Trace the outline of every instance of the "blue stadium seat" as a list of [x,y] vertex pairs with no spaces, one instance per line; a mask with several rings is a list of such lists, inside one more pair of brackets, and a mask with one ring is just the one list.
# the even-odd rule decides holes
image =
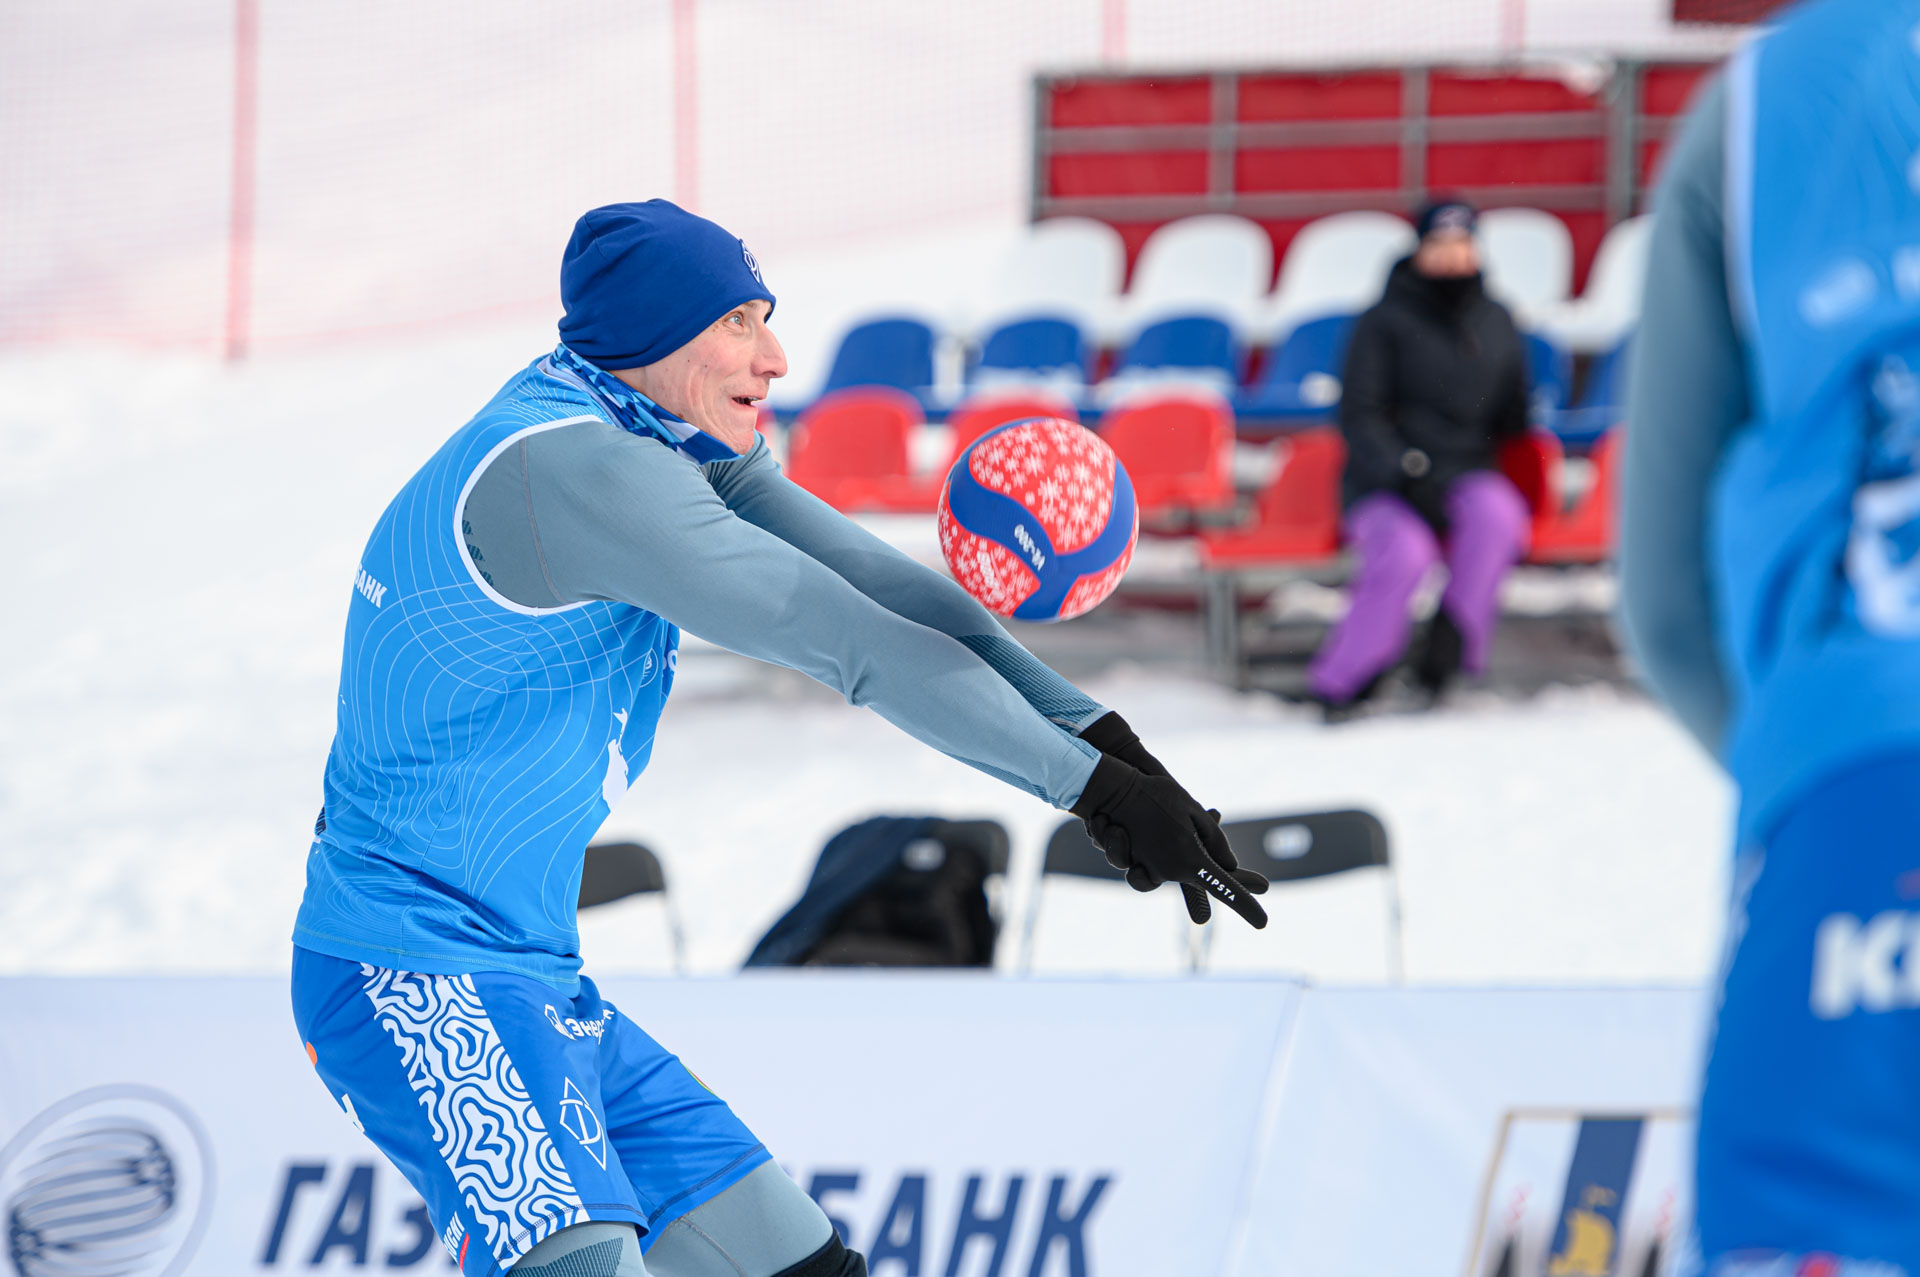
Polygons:
[[1609,429],[1623,419],[1625,411],[1627,354],[1630,335],[1604,354],[1590,370],[1584,388],[1576,403],[1553,415],[1551,428],[1564,444],[1578,448],[1593,445]]
[[1530,387],[1529,417],[1532,424],[1545,428],[1551,426],[1557,415],[1566,406],[1571,378],[1571,359],[1566,350],[1547,338],[1535,333],[1526,333],[1523,338],[1526,344]]
[[1068,319],[1047,316],[1022,319],[999,326],[986,337],[979,360],[970,379],[977,380],[982,372],[1005,374],[1031,374],[1037,379],[1049,381],[1070,378],[1084,383],[1089,372],[1089,348],[1083,332],[1076,323]]
[[1165,372],[1215,374],[1223,380],[1222,391],[1230,391],[1237,384],[1240,359],[1230,327],[1223,320],[1209,316],[1185,316],[1162,320],[1144,327],[1123,354],[1117,375]]
[[923,396],[934,383],[934,333],[927,324],[915,319],[894,317],[871,320],[854,326],[842,339],[821,394],[852,387],[884,386]]
[[1235,409],[1242,423],[1267,421],[1295,426],[1332,420],[1337,414],[1346,355],[1356,320],[1354,315],[1340,314],[1311,319],[1298,325],[1273,353],[1256,383],[1235,396]]

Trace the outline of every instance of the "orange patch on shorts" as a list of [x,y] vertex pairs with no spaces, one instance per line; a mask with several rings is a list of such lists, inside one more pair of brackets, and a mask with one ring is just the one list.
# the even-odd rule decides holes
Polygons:
[[305,1044],[305,1050],[311,1064],[317,1068],[317,1052],[310,1042]]

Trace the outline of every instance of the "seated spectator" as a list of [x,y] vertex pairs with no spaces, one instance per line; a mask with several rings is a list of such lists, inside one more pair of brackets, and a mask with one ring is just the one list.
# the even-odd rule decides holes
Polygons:
[[1440,608],[1413,663],[1416,680],[1436,698],[1458,671],[1483,672],[1497,622],[1499,583],[1525,550],[1530,515],[1521,494],[1496,468],[1500,442],[1528,428],[1526,349],[1508,311],[1483,292],[1473,207],[1452,200],[1428,206],[1418,218],[1416,252],[1394,265],[1382,300],[1359,318],[1347,357],[1339,420],[1349,450],[1343,484],[1344,536],[1359,558],[1348,614],[1326,640],[1307,671],[1310,696],[1337,718],[1371,694],[1409,645],[1411,600],[1429,573],[1443,558],[1451,575]]

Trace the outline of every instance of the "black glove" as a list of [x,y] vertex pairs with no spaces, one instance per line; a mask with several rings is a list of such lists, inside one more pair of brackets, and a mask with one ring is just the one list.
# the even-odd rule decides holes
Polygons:
[[1119,714],[1109,711],[1080,732],[1080,738],[1104,754],[1110,755],[1144,773],[1150,775],[1170,778],[1170,773],[1143,745],[1139,738]]
[[1115,868],[1124,871],[1127,883],[1138,891],[1150,891],[1167,881],[1179,883],[1191,920],[1204,924],[1211,915],[1209,896],[1216,897],[1256,928],[1264,928],[1268,917],[1252,896],[1266,891],[1268,882],[1261,874],[1239,868],[1220,826],[1217,812],[1204,811],[1170,776],[1148,774],[1104,752],[1071,812],[1085,822],[1088,835]]

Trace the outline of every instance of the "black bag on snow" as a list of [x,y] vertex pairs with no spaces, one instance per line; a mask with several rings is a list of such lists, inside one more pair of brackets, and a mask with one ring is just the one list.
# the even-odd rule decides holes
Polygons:
[[828,842],[801,897],[759,942],[745,966],[991,967],[998,929],[983,887],[988,874],[1005,872],[1007,839],[1004,829],[992,821],[947,821],[932,817],[875,817],[842,831]]

